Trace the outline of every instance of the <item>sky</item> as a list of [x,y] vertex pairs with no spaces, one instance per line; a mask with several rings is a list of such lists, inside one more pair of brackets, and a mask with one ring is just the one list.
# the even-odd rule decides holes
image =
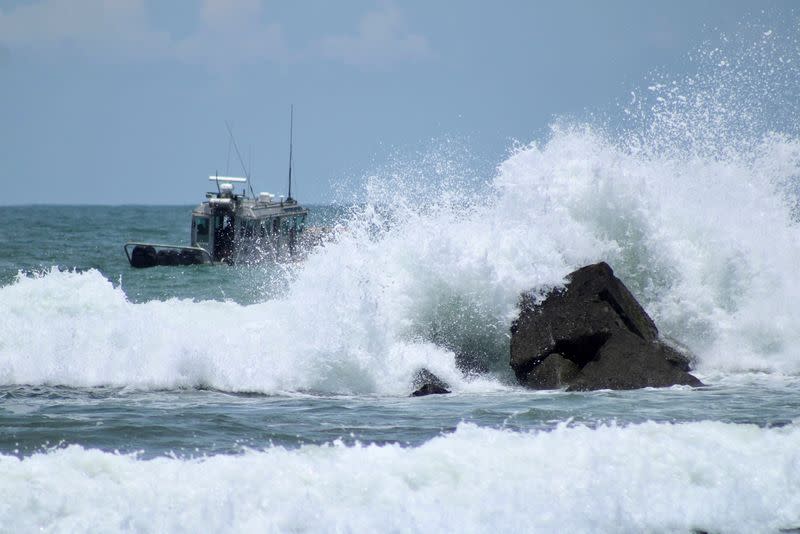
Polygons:
[[256,191],[286,193],[290,106],[294,106],[294,197],[305,203],[329,203],[392,160],[417,158],[434,149],[468,154],[471,164],[490,174],[515,144],[546,138],[549,126],[560,117],[582,117],[612,109],[658,70],[678,74],[692,68],[687,57],[706,40],[737,32],[746,21],[766,15],[776,32],[798,32],[792,0],[748,1],[722,0],[658,2],[638,1],[516,1],[372,0],[279,2],[271,0],[0,0],[0,124],[1,204],[196,204],[209,188],[209,174],[243,175],[226,128],[229,123]]

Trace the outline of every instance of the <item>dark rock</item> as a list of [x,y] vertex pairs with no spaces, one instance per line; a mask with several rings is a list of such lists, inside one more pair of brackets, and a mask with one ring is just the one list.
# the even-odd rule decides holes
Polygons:
[[546,357],[543,361],[527,374],[524,384],[529,387],[535,389],[555,389],[567,386],[577,376],[580,371],[580,367],[560,354],[554,353]]
[[435,384],[425,384],[410,395],[415,397],[424,396],[434,394],[447,394],[452,393],[445,388],[439,386]]
[[427,383],[436,385],[444,388],[449,387],[443,380],[425,368],[419,368],[414,374],[412,378],[412,383],[413,387],[418,388]]
[[645,387],[667,387],[678,384],[694,386],[703,385],[697,378],[683,370],[669,359],[671,353],[664,350],[665,346],[659,342],[647,342],[628,332],[620,332],[613,335],[599,350],[595,357],[585,365],[567,388],[571,391],[579,391],[603,389],[635,389]]
[[656,325],[606,263],[585,266],[569,275],[566,288],[552,292],[539,304],[529,295],[523,296],[520,315],[511,328],[511,365],[519,381],[530,388],[547,389],[566,387],[571,390],[616,389],[633,389],[645,387],[663,387],[679,384],[698,386],[702,383],[689,373],[691,358],[660,340]]
[[673,365],[684,372],[689,372],[692,367],[693,357],[688,353],[688,349],[684,349],[680,350],[662,341],[662,346],[665,358]]
[[448,385],[438,377],[426,369],[422,368],[416,372],[412,380],[412,386],[416,389],[410,396],[422,396],[434,394],[447,394],[452,393],[447,389]]

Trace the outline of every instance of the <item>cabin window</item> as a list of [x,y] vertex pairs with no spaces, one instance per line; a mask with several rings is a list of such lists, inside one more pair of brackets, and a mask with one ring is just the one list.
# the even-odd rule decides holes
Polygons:
[[209,239],[209,219],[206,217],[195,217],[193,221],[195,226],[196,232],[196,242],[201,243],[207,244]]

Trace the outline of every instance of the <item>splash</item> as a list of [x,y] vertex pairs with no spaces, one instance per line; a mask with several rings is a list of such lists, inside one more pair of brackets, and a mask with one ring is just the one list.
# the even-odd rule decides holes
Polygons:
[[[331,293],[314,294],[311,300],[297,294],[247,307],[232,302],[172,300],[134,304],[96,270],[79,273],[54,270],[35,276],[20,276],[15,284],[0,289],[0,306],[5,320],[0,325],[0,381],[5,384],[60,384],[78,386],[112,385],[151,388],[211,387],[228,391],[352,393],[408,394],[412,374],[423,364],[453,384],[469,387],[454,366],[452,354],[431,343],[416,341],[389,343],[384,333],[375,332],[376,323],[364,316],[370,312],[356,297],[341,298],[339,303],[321,300]],[[352,320],[341,320],[349,308]]]
[[210,387],[236,391],[407,394],[411,377],[420,366],[435,372],[459,391],[498,389],[509,383],[508,331],[521,291],[544,292],[563,283],[565,274],[589,262],[608,261],[653,317],[663,333],[688,346],[699,358],[700,372],[715,377],[750,371],[796,375],[800,373],[800,289],[794,270],[800,263],[800,234],[797,223],[800,152],[797,87],[800,63],[796,38],[763,31],[753,43],[705,44],[695,59],[697,74],[671,81],[662,74],[625,108],[623,126],[555,122],[548,139],[515,148],[482,185],[445,149],[399,165],[394,162],[365,181],[364,194],[341,223],[334,239],[310,255],[290,276],[291,283],[278,297],[245,307],[231,302],[157,301],[135,304],[97,272],[69,273],[53,270],[40,276],[22,276],[0,291],[0,382],[151,387]]

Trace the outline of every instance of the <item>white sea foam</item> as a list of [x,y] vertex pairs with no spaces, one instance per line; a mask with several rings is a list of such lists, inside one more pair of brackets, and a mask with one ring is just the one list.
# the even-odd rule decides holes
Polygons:
[[274,448],[232,456],[221,455],[199,459],[160,458],[145,460],[73,446],[21,459],[0,455],[0,530],[7,532],[222,532],[690,532],[696,530],[736,533],[775,532],[800,525],[800,429],[796,425],[774,429],[710,422],[674,425],[649,423],[624,427],[608,426],[595,429],[562,425],[550,432],[517,433],[461,424],[455,433],[433,439],[419,447],[343,445],[307,446],[297,450]]

